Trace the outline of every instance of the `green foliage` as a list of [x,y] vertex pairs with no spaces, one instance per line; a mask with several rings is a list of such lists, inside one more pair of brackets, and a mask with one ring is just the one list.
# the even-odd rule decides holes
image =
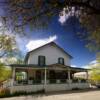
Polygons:
[[18,51],[15,39],[13,36],[2,34],[0,34],[0,58],[1,58],[5,56],[12,56],[13,55]]
[[24,64],[24,62],[23,58],[18,58],[16,62],[14,63],[19,64]]
[[[87,40],[86,48],[87,47],[91,50],[95,51],[100,50],[100,17],[100,4],[99,0],[80,0],[74,0],[74,3],[73,0],[63,0],[62,2],[59,0],[30,0],[29,2],[24,0],[10,0],[10,10],[13,11],[11,14],[13,13],[14,16],[18,15],[16,19],[17,19],[17,23],[18,24],[14,26],[19,26],[16,28],[22,28],[24,31],[24,27],[23,26],[29,25],[31,30],[34,29],[40,29],[48,25],[53,17],[54,16],[59,14],[59,16],[64,15],[59,13],[64,9],[65,8],[66,8],[65,13],[68,14],[69,14],[70,11],[70,16],[68,17],[71,17],[72,12],[79,20],[82,26],[83,26],[87,29],[88,33],[87,32],[86,36],[85,40]],[[20,26],[18,23],[19,23],[18,16],[22,16],[22,21],[20,21]],[[75,7],[75,11],[71,11],[72,7]],[[13,9],[17,9],[14,11],[13,10]],[[83,35],[83,33],[80,34]],[[26,5],[27,3],[27,7]],[[13,18],[12,19],[13,21]]]
[[97,82],[100,82],[100,52],[98,53],[97,54],[97,63],[94,67],[93,65],[90,71],[90,80]]
[[[86,28],[88,32],[85,37],[85,40],[87,40],[87,45],[85,46],[91,49],[89,50],[100,50],[100,14],[100,1],[98,0],[7,0],[8,2],[9,3],[3,2],[3,4],[6,5],[5,15],[7,16],[1,16],[1,21],[3,25],[2,26],[2,27],[5,32],[5,29],[8,30],[10,29],[14,33],[20,34],[25,33],[26,27],[29,27],[31,31],[32,30],[47,28],[48,25],[53,17],[59,15],[59,16],[63,16],[63,9],[65,9],[65,14],[69,16],[70,18],[73,14],[73,16],[77,17],[82,25],[82,26],[86,27]],[[82,36],[83,34],[81,33],[80,35]],[[10,23],[10,27],[9,25]]]
[[9,97],[10,95],[10,90],[8,89],[1,89],[0,92],[0,98],[3,97]]
[[100,82],[100,67],[99,69],[97,68],[92,68],[91,71],[90,80],[92,80],[94,82]]
[[4,64],[0,63],[0,82],[7,80],[9,77],[10,79],[11,73],[11,69],[6,67]]

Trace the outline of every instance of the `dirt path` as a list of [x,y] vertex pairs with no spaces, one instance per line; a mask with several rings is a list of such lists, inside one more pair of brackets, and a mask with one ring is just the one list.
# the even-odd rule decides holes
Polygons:
[[16,97],[8,98],[4,98],[0,99],[1,100],[100,100],[100,90],[97,90],[93,91],[85,91],[83,92],[81,91],[77,93],[78,92],[68,93],[58,93],[52,94],[54,93],[50,94],[42,95],[26,96]]

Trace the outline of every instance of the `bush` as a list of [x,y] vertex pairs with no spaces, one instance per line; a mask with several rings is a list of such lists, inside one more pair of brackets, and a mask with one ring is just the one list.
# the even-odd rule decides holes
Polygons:
[[24,95],[31,95],[35,94],[46,93],[44,92],[46,91],[42,90],[35,92],[28,92],[24,91],[16,92],[12,94],[11,95],[9,89],[2,89],[0,92],[0,98],[9,97],[19,96]]
[[72,81],[73,83],[77,83],[78,81],[77,77],[76,79],[75,77]]
[[71,89],[74,90],[82,90],[77,87]]
[[43,90],[39,90],[41,91],[34,92],[30,92],[22,91],[13,93],[12,96],[18,96],[25,95],[29,95],[36,94],[45,93],[45,91]]
[[8,89],[1,89],[0,93],[0,97],[6,97],[10,96],[10,90]]

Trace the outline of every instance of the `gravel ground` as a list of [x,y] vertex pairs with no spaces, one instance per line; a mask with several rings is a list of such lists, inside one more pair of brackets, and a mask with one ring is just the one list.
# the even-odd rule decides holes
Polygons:
[[96,90],[90,91],[91,90],[87,91],[89,90],[83,91],[81,91],[77,90],[79,91],[66,92],[56,93],[58,92],[54,93],[51,93],[38,95],[30,96],[23,96],[17,97],[5,98],[1,98],[0,100],[100,100],[100,90]]

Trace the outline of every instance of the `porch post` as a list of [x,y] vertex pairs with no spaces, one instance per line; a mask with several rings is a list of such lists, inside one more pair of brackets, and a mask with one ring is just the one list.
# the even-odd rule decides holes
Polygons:
[[47,81],[46,83],[47,74],[47,71],[45,66],[45,70],[44,79],[44,89],[46,86]]
[[12,68],[12,87],[14,85],[15,75],[15,68]]
[[88,83],[88,71],[86,71],[86,79]]
[[12,76],[11,83],[11,87],[12,87],[10,91],[12,95],[13,91],[13,89],[15,77],[15,68],[13,66],[12,71]]
[[70,76],[70,69],[68,69],[68,82],[69,84],[71,79]]

